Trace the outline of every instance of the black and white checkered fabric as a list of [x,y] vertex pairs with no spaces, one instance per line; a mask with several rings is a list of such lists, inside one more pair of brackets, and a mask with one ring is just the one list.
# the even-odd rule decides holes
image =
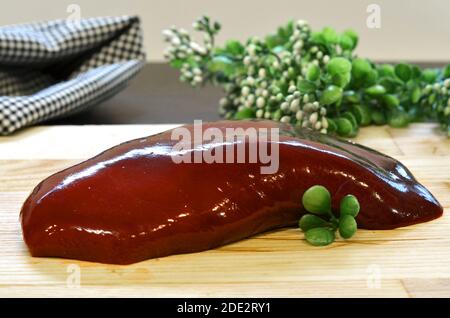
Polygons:
[[58,117],[70,115],[102,101],[119,92],[136,73],[141,69],[145,62],[145,54],[143,50],[142,35],[139,18],[135,16],[124,16],[86,19],[71,22],[62,20],[0,27],[0,135],[6,135],[27,126]]

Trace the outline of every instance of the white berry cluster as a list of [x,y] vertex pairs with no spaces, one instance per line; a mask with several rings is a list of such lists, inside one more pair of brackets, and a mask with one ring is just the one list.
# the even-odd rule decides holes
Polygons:
[[203,83],[205,78],[204,69],[200,66],[202,61],[210,56],[213,46],[214,36],[220,29],[220,25],[216,23],[212,25],[207,17],[202,17],[193,23],[193,27],[195,30],[204,32],[203,44],[200,44],[194,41],[186,30],[182,28],[178,29],[174,26],[162,32],[164,39],[169,45],[164,53],[164,57],[174,63],[180,63],[179,67],[181,72],[180,79],[181,81],[186,82],[194,86],[197,86]]
[[255,37],[248,41],[243,58],[243,64],[245,68],[245,73],[234,78],[234,85],[230,85],[226,90],[228,95],[220,100],[219,113],[227,118],[232,118],[236,112],[240,112],[246,109],[253,112],[255,118],[269,119],[313,129],[323,133],[327,133],[328,123],[326,117],[327,109],[320,106],[314,95],[302,94],[297,88],[296,83],[303,78],[309,64],[325,65],[330,57],[318,54],[319,50],[316,46],[310,49],[308,41],[311,31],[307,22],[300,20],[293,25],[294,29],[289,39],[293,51],[282,50],[278,53],[274,53],[267,48],[264,42]]

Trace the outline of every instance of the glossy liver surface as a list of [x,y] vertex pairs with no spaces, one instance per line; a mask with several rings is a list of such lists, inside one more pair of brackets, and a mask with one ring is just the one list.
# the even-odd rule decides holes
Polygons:
[[[339,200],[346,194],[354,194],[360,200],[361,210],[357,218],[359,227],[369,229],[390,229],[431,220],[442,215],[442,207],[427,189],[417,182],[405,166],[396,160],[364,147],[313,132],[265,121],[224,121],[204,124],[203,129],[214,127],[225,133],[227,128],[281,128],[279,140],[267,140],[269,149],[279,149],[279,170],[272,174],[261,174],[261,163],[179,163],[173,162],[174,146],[178,141],[171,138],[171,131],[123,143],[104,152],[93,158],[48,177],[37,186],[23,205],[21,219],[24,239],[33,256],[60,257],[115,264],[129,264],[147,259],[175,254],[201,251],[239,240],[270,229],[295,225],[302,214],[301,195],[310,186],[320,184],[326,186],[332,194],[334,211],[338,208]],[[238,141],[233,142],[208,142],[192,147],[187,152],[193,154],[213,149],[220,150],[225,154],[233,149],[236,153]],[[251,141],[245,138],[244,143],[249,150]]]

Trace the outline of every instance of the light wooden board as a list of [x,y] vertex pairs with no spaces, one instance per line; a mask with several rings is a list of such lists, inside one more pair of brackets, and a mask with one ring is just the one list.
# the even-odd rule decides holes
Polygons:
[[386,127],[375,127],[363,129],[356,141],[391,155],[406,164],[420,181],[431,190],[445,208],[444,217],[432,222],[390,231],[359,231],[353,239],[335,243],[329,247],[319,248],[309,246],[298,229],[279,230],[206,252],[173,256],[151,260],[128,266],[115,266],[70,260],[30,257],[22,240],[18,216],[22,202],[39,181],[52,173],[96,154],[113,145],[126,140],[156,133],[176,125],[130,126],[66,126],[38,127],[25,130],[9,137],[0,137],[0,297],[15,296],[73,297],[86,296],[144,296],[153,297],[176,296],[211,296],[226,297],[237,296],[338,297],[345,296],[416,297],[427,296],[438,297],[450,295],[450,141],[431,124],[416,124],[407,129],[394,129]]

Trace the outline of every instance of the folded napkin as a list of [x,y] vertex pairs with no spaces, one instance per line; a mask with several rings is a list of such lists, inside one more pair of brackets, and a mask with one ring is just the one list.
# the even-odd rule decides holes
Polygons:
[[83,19],[74,23],[63,20],[0,27],[0,135],[7,135],[21,128],[47,120],[79,112],[112,96],[124,88],[125,84],[142,68],[145,62],[139,17],[134,16]]

